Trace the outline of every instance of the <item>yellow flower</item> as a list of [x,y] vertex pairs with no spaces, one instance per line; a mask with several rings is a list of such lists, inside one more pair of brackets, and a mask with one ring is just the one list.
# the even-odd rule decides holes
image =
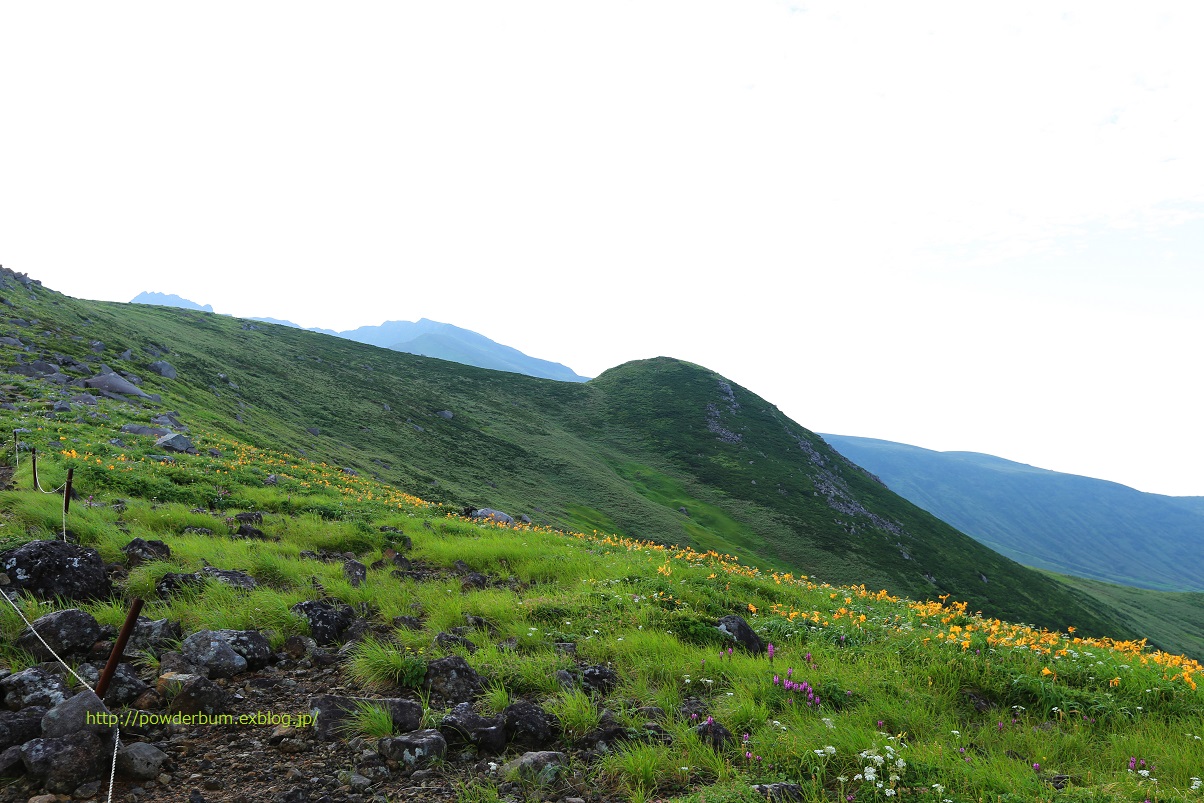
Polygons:
[[1121,680],[1119,676],[1112,678],[1112,680],[1108,682],[1111,687],[1116,687],[1120,685]]
[[757,610],[756,606],[751,603],[748,604],[748,609],[751,613],[756,614]]

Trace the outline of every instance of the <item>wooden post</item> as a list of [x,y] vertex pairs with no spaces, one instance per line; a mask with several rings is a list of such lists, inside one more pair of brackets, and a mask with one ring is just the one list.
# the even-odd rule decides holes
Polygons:
[[63,506],[64,516],[65,516],[69,513],[69,509],[72,491],[73,475],[74,467],[69,467],[66,481]]
[[105,694],[123,654],[126,644],[136,625],[138,617],[143,606],[143,599],[135,598],[105,666],[95,687],[95,694],[103,700]]

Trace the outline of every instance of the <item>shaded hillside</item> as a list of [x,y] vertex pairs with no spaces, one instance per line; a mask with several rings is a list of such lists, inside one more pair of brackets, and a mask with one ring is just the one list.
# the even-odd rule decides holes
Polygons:
[[[134,375],[195,426],[249,444],[296,454],[377,477],[409,493],[449,504],[497,507],[551,526],[612,532],[736,554],[746,563],[818,576],[829,582],[863,583],[921,599],[947,593],[993,615],[1053,627],[1075,624],[1081,631],[1131,637],[1133,629],[1065,587],[992,552],[890,492],[764,400],[705,369],[667,358],[628,363],[587,384],[556,382],[422,358],[290,328],[171,308],[78,301],[39,287],[11,292],[3,327],[25,347],[5,347],[1,357],[9,368],[34,376],[53,360],[57,381],[72,384],[99,372],[102,363]],[[149,366],[157,359],[168,359],[179,375],[172,380],[154,375]],[[130,348],[133,360],[119,359]]]
[[1117,483],[1045,470],[987,455],[964,452],[939,452],[880,440],[834,435],[823,435],[836,449],[880,477],[891,489],[992,548],[1022,563],[1066,574],[1151,589],[1193,591],[1204,589],[1204,499],[1176,498],[1143,493]]

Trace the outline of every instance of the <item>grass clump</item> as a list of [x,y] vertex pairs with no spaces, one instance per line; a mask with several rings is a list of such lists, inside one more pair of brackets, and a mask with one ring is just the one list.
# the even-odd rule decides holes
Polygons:
[[394,725],[391,713],[386,709],[368,700],[359,700],[355,704],[354,710],[350,712],[339,728],[346,737],[360,736],[378,738],[394,735]]
[[350,656],[348,670],[352,678],[367,688],[379,689],[398,686],[416,689],[420,687],[427,671],[427,661],[421,656],[408,651],[399,651],[394,646],[368,637],[359,643]]

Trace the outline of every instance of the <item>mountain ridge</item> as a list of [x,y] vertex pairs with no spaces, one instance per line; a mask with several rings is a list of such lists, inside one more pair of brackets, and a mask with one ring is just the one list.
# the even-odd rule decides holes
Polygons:
[[974,452],[940,452],[883,440],[826,434],[824,440],[881,478],[888,487],[995,549],[1030,566],[1096,580],[1164,591],[1204,591],[1204,498],[1174,497],[1145,493],[1119,483],[1057,472]]
[[[423,318],[416,322],[404,321],[387,321],[378,325],[366,325],[340,332],[317,327],[303,327],[291,321],[267,317],[252,317],[251,320],[330,335],[394,350],[442,359],[482,368],[505,371],[561,381],[583,382],[588,380],[562,364],[530,356],[514,348],[497,342],[483,335],[454,325]],[[143,292],[131,302],[214,312],[209,305],[202,306],[178,296]]]

